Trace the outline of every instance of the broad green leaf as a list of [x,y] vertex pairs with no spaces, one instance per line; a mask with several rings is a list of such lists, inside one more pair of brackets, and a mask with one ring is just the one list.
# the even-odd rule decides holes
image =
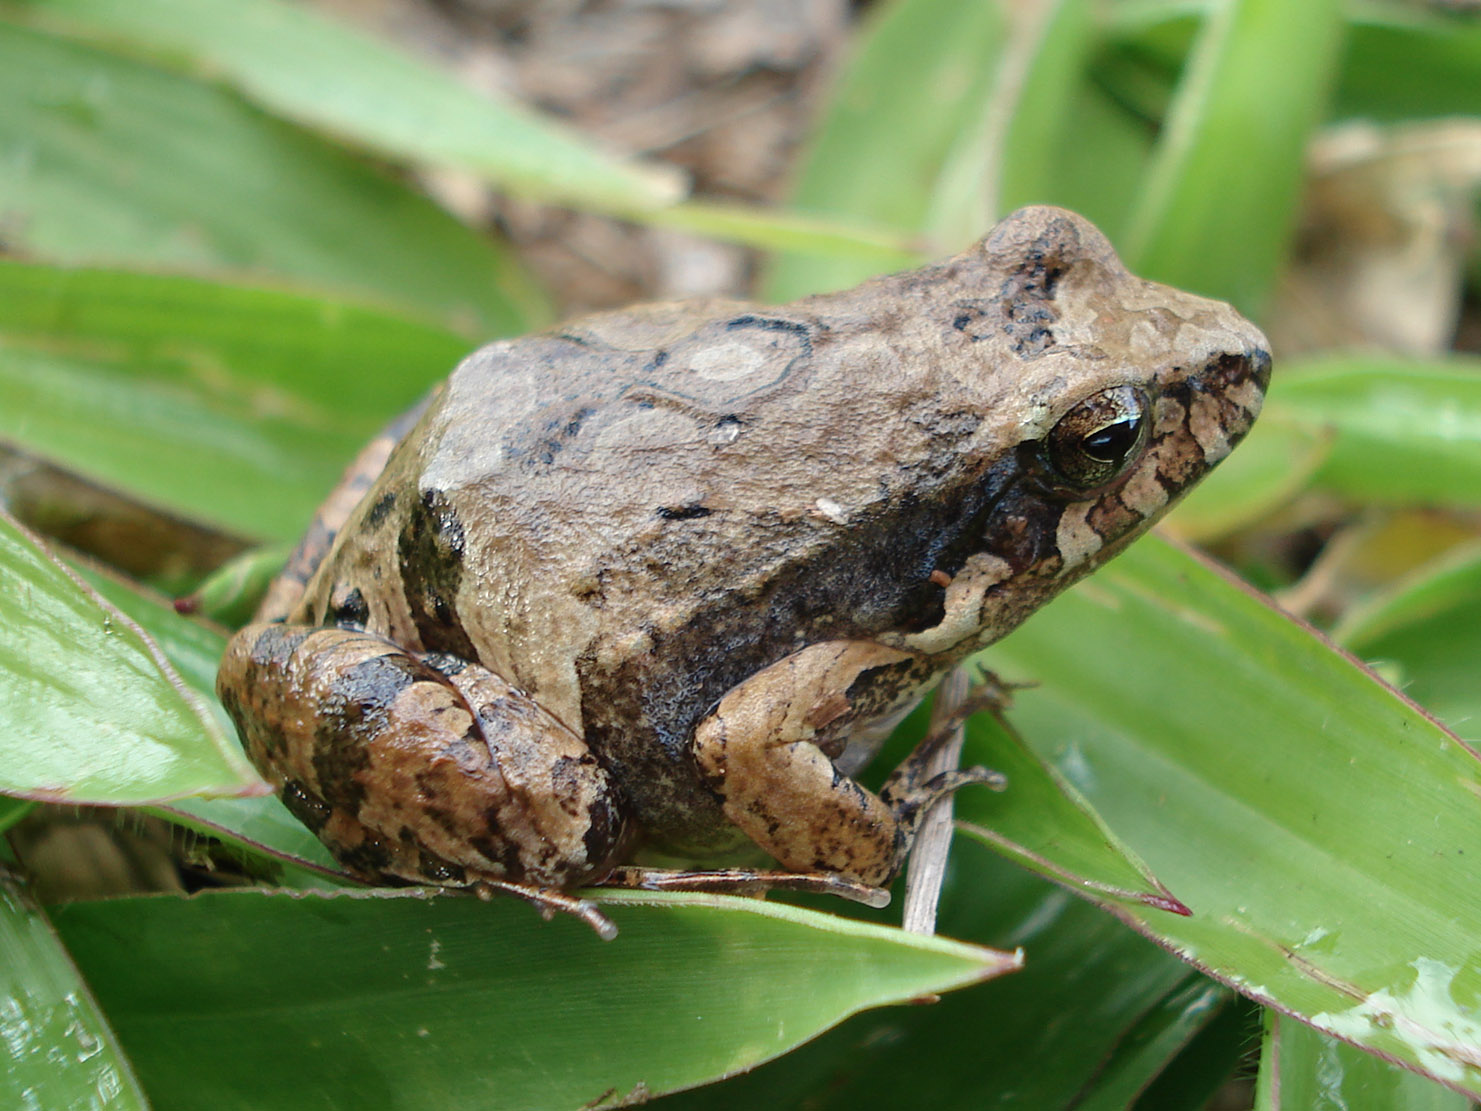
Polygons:
[[[940,930],[949,935],[1025,949],[1022,971],[970,990],[946,996],[934,1006],[865,1014],[775,1062],[720,1086],[671,1098],[658,1106],[715,1110],[805,1106],[813,1111],[864,1111],[909,1108],[1039,1111],[1075,1107],[1098,1091],[1103,1079],[1119,1092],[1145,1084],[1181,1044],[1176,1038],[1161,1043],[1164,1054],[1119,1055],[1154,1014],[1195,1028],[1208,1017],[1208,997],[1186,990],[1192,974],[1183,964],[1094,907],[990,854],[982,845],[958,837],[941,912]],[[1119,1062],[1114,1079],[1106,1073],[1107,1059]]]
[[199,794],[257,794],[266,789],[238,747],[199,698],[188,690],[157,648],[132,621],[88,591],[7,517],[0,516],[0,624],[7,632],[0,640],[0,791],[42,800],[83,804],[129,805]]
[[1399,664],[1404,690],[1468,740],[1481,743],[1481,684],[1478,680],[1478,664],[1481,660],[1481,546],[1467,545],[1423,567],[1369,603],[1345,616],[1333,636],[1361,657],[1385,665]]
[[9,875],[0,860],[0,999],[0,1034],[7,1049],[7,1064],[0,1072],[0,1104],[21,1111],[82,1111],[95,1108],[111,1111],[147,1111],[149,1104],[105,1017],[43,915]]
[[1317,483],[1364,502],[1398,502],[1474,506],[1481,500],[1481,360],[1457,357],[1429,362],[1380,356],[1333,356],[1289,366],[1273,386],[1269,404],[1270,415],[1333,434],[1330,450],[1315,475]]
[[[854,45],[856,54],[833,90],[831,107],[800,167],[792,202],[801,211],[834,214],[873,222],[908,233],[925,228],[939,174],[962,135],[979,118],[1007,32],[1005,13],[997,0],[896,0],[876,8],[868,25]],[[779,302],[816,292],[847,287],[879,271],[869,260],[790,255],[778,258],[765,283],[765,298]]]
[[494,184],[542,200],[623,213],[669,205],[684,193],[683,173],[668,164],[622,161],[573,131],[514,102],[475,92],[442,68],[306,6],[277,0],[109,0],[18,0],[10,4],[11,11],[104,42],[121,41],[171,60],[184,56],[209,76],[227,81],[275,113],[349,140],[388,156],[474,172]]
[[36,259],[70,264],[117,265],[286,282],[403,307],[478,336],[521,331],[545,317],[544,300],[506,254],[403,185],[307,133],[262,115],[228,92],[84,45],[0,22],[0,166],[0,221],[8,249]]
[[987,130],[993,142],[982,184],[982,220],[943,222],[940,210],[935,224],[949,244],[982,235],[993,222],[1022,206],[1047,202],[1055,196],[1061,171],[1058,161],[1065,135],[1076,129],[1075,110],[1081,104],[1082,74],[1088,56],[1093,31],[1091,5],[1084,0],[1055,0],[1024,11],[1016,22],[1008,54],[998,72],[990,110],[999,122]]
[[1468,1091],[1481,1091],[1481,1028],[1474,1009],[1481,974],[1481,894],[1472,847],[1481,842],[1481,760],[1423,713],[1306,630],[1176,548],[1150,536],[984,655],[1006,680],[1038,679],[1042,686],[1018,692],[1013,721],[1031,745],[1054,761],[1122,837],[1194,913],[1187,919],[1124,906],[1118,913],[1186,958],[1251,996]]
[[1268,1010],[1256,1100],[1256,1111],[1412,1111],[1470,1111],[1475,1106],[1467,1096],[1447,1089],[1429,1079],[1397,1067],[1274,1012]]
[[240,891],[72,904],[53,910],[54,922],[116,1028],[156,1108],[296,1108],[334,1104],[409,1108],[581,1106],[659,1093],[704,1082],[775,1056],[859,1010],[975,983],[1016,967],[1014,955],[739,898],[641,899],[606,906],[622,932],[608,943],[572,919],[544,922],[531,909],[508,899],[343,894],[333,897]]
[[1418,5],[1370,4],[1354,5],[1354,20],[1348,34],[1334,106],[1339,118],[1364,118],[1387,121],[1432,117],[1481,115],[1481,85],[1476,78],[1481,69],[1481,26],[1473,19],[1445,18],[1418,10]]
[[1324,113],[1343,24],[1339,0],[1226,0],[1206,19],[1182,77],[1126,239],[1128,263],[1137,274],[1233,302],[1248,315],[1258,315],[1285,256],[1297,214],[1305,144]]
[[0,436],[67,467],[176,511],[239,533],[295,540],[356,452],[380,427],[449,371],[469,345],[454,334],[348,303],[180,278],[0,262]]

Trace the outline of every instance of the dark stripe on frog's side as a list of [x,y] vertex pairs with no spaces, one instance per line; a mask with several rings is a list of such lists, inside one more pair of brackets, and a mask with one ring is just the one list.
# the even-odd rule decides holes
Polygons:
[[426,490],[410,511],[397,542],[397,553],[405,597],[423,648],[431,652],[444,652],[470,659],[476,658],[477,653],[461,622],[456,605],[464,564],[465,539],[462,523],[441,490]]
[[[650,651],[622,659],[611,672],[600,672],[595,650],[578,659],[587,738],[629,793],[642,823],[662,841],[690,849],[723,848],[734,835],[689,759],[689,742],[697,722],[736,684],[808,644],[835,639],[869,639],[883,632],[932,627],[942,619],[944,590],[929,578],[935,569],[955,576],[972,553],[983,550],[983,534],[998,531],[999,508],[1019,490],[1020,460],[1009,454],[956,490],[938,490],[934,499],[902,493],[873,518],[830,531],[814,531],[798,538],[796,571],[776,573],[760,590],[737,588],[702,599],[676,628],[644,628]],[[666,566],[675,580],[684,581],[683,567],[705,557],[701,541],[686,541],[693,524],[676,522],[643,554],[655,566]],[[896,675],[882,675],[860,695],[870,707],[885,708],[912,677],[906,668]],[[1040,538],[1047,529],[1050,553],[1061,505],[1044,508],[1029,530]],[[1024,542],[1013,556],[1025,565],[1042,555],[1042,543]],[[932,487],[914,472],[901,479],[902,490]],[[768,530],[789,527],[779,519],[763,523]],[[621,564],[622,553],[612,553],[607,562]]]

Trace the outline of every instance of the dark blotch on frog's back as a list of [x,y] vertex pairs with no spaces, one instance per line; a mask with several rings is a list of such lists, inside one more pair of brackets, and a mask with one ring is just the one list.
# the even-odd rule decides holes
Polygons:
[[1013,339],[1015,353],[1026,359],[1040,356],[1055,346],[1052,328],[1059,316],[1053,305],[1058,281],[1067,269],[1065,254],[1073,255],[1079,251],[1078,236],[1070,221],[1061,219],[1053,222],[1037,237],[1027,253],[1022,266],[1005,280],[994,307],[1000,315],[1003,331]]
[[426,490],[410,511],[398,539],[398,559],[407,603],[423,647],[429,651],[449,653],[471,659],[477,655],[456,610],[458,591],[462,580],[465,541],[463,527],[454,509],[440,490]]

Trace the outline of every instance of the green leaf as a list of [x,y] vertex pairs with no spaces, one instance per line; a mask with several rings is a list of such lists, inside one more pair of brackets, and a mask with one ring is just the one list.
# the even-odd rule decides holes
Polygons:
[[741,899],[631,899],[607,904],[621,936],[607,944],[572,919],[549,922],[519,903],[418,894],[311,896],[242,891],[71,904],[53,911],[54,922],[113,1022],[153,1100],[161,1107],[290,1108],[335,1104],[438,1108],[468,1106],[571,1107],[661,1092],[705,1082],[784,1052],[853,1012],[978,982],[1016,967],[1011,954]]
[[153,643],[132,621],[85,589],[6,516],[0,515],[0,621],[7,633],[0,641],[0,790],[36,799],[83,804],[129,805],[196,794],[256,794],[266,790],[238,747],[194,693],[189,692]]
[[1085,75],[1060,128],[1058,147],[1052,159],[1052,176],[1033,197],[1022,197],[1060,205],[1087,216],[1116,244],[1122,241],[1124,226],[1138,196],[1153,147],[1153,132],[1147,121],[1109,94],[1102,84]]
[[1413,118],[1481,115],[1481,86],[1476,76],[1481,70],[1481,24],[1458,18],[1445,18],[1416,10],[1416,5],[1368,4],[1355,7],[1353,24],[1349,32],[1335,104],[1337,117],[1395,121]]
[[241,534],[297,538],[357,450],[385,423],[449,371],[469,345],[451,333],[347,303],[181,278],[0,263],[0,436],[69,468],[178,512]]
[[1256,1099],[1256,1111],[1346,1111],[1360,1107],[1364,1111],[1471,1111],[1475,1104],[1465,1095],[1451,1091],[1426,1078],[1406,1071],[1272,1011],[1268,1012]]
[[0,21],[0,166],[0,220],[9,251],[60,263],[159,268],[241,278],[270,278],[413,310],[476,335],[522,331],[546,316],[544,300],[507,255],[398,182],[322,141],[246,106],[229,92],[89,47]]
[[[799,168],[793,204],[803,211],[842,215],[910,233],[925,229],[940,173],[955,146],[980,116],[1008,30],[1000,4],[946,0],[897,0],[876,8],[867,27],[855,43],[855,56],[833,91],[832,104]],[[779,302],[816,292],[847,287],[879,271],[869,260],[790,255],[777,259],[766,280],[765,298]]]
[[606,154],[587,138],[514,102],[473,90],[443,69],[305,6],[274,0],[132,0],[124,5],[105,0],[23,0],[10,6],[13,11],[103,42],[120,41],[170,59],[186,57],[202,72],[228,82],[273,112],[393,157],[470,171],[497,185],[545,201],[623,213],[671,204],[686,191],[681,170],[663,163],[637,163]]
[[28,800],[5,796],[0,796],[0,833],[4,833],[22,819],[35,808],[36,804]]
[[1229,0],[1213,9],[1188,60],[1126,239],[1128,264],[1142,276],[1231,301],[1248,315],[1258,316],[1284,258],[1297,215],[1305,144],[1325,111],[1343,24],[1339,0]]
[[1481,359],[1457,357],[1429,362],[1397,357],[1354,355],[1305,360],[1285,367],[1272,388],[1270,414],[1333,434],[1331,449],[1315,476],[1317,483],[1364,502],[1391,502],[1473,506],[1481,502]]
[[0,1071],[0,1103],[13,1109],[67,1109],[106,1108],[110,1111],[147,1111],[149,1104],[106,1019],[44,917],[0,864],[0,997],[0,1026],[8,1052],[6,1067]]
[[1368,603],[1347,613],[1334,631],[1333,637],[1367,660],[1401,666],[1404,690],[1468,740],[1481,742],[1481,683],[1477,683],[1477,662],[1481,660],[1481,545],[1470,543],[1418,569]]
[[1057,764],[1120,835],[1194,912],[1188,919],[1127,906],[1118,911],[1137,927],[1240,990],[1353,1042],[1469,1091],[1481,1091],[1481,1030],[1474,1013],[1481,972],[1481,883],[1476,883],[1474,846],[1481,842],[1481,764],[1475,754],[1416,708],[1309,632],[1216,572],[1154,536],[1144,539],[1093,578],[1051,605],[985,657],[1008,680],[1038,679],[1042,686],[1018,693],[1013,720],[1030,744]]

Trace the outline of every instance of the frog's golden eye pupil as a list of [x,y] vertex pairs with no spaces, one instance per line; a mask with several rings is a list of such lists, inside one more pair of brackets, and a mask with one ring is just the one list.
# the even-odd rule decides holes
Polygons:
[[1044,444],[1045,458],[1056,478],[1075,489],[1090,489],[1115,479],[1136,456],[1145,439],[1148,407],[1145,396],[1137,389],[1127,386],[1105,390],[1082,401],[1060,419]]

